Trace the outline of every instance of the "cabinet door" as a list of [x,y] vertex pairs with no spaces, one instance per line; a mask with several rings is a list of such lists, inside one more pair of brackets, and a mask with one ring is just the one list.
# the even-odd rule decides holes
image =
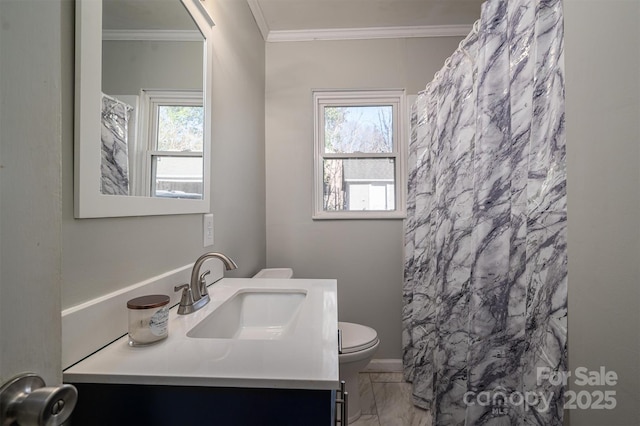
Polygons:
[[72,424],[99,426],[147,425],[152,426],[199,425],[242,426],[287,426],[328,426],[332,424],[334,413],[335,392],[330,390],[313,390],[205,387],[102,384],[73,383],[78,389],[80,397],[72,418]]

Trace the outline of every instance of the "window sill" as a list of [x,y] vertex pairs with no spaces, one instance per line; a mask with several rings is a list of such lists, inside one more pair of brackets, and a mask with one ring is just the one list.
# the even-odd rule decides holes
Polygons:
[[356,211],[332,212],[322,211],[324,212],[316,212],[312,217],[313,220],[390,220],[401,220],[406,219],[407,216],[405,211],[392,211],[388,212],[378,211],[366,211],[368,212]]

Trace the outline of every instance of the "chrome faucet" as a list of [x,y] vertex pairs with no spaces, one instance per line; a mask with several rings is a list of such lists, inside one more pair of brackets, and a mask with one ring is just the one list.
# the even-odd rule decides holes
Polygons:
[[178,310],[178,314],[189,314],[194,312],[206,305],[210,300],[206,283],[206,277],[211,271],[206,271],[200,275],[200,268],[205,261],[212,258],[217,258],[223,262],[226,270],[233,270],[237,268],[237,264],[230,258],[222,253],[212,252],[201,255],[196,261],[192,269],[190,283],[173,287],[175,292],[182,290],[182,295]]

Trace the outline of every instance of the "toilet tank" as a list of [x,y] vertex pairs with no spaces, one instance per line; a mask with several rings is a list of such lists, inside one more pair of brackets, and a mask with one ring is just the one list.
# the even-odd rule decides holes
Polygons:
[[288,279],[293,277],[293,272],[291,268],[267,268],[259,271],[253,278],[271,278],[284,279]]

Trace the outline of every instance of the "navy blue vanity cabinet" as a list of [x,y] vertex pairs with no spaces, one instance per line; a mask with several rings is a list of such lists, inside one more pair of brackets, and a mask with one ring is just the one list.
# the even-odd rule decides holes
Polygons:
[[224,426],[328,426],[334,424],[336,392],[331,390],[246,388],[149,385],[113,384],[73,383],[78,390],[78,402],[70,421],[70,426],[203,426],[207,425]]

